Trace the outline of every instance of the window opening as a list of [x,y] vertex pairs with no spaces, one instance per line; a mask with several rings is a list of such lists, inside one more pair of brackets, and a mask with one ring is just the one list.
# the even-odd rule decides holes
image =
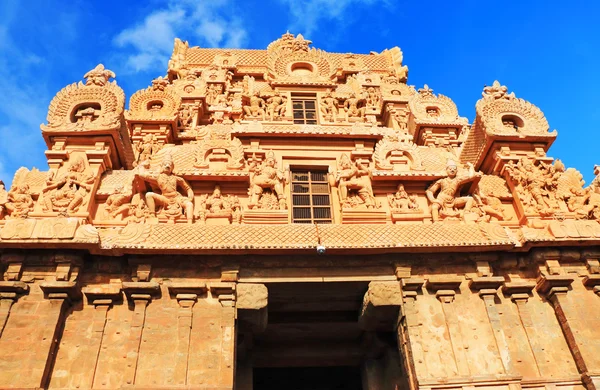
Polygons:
[[295,124],[317,124],[316,98],[312,97],[292,97],[293,115],[293,120]]
[[293,223],[331,223],[332,219],[330,195],[330,190],[328,180],[328,174],[326,170],[299,170],[297,171],[292,171],[292,219]]

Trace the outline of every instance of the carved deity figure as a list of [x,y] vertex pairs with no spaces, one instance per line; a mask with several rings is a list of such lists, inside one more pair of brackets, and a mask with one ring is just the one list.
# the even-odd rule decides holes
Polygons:
[[13,218],[27,218],[29,212],[33,211],[34,203],[30,193],[29,185],[27,184],[14,185],[8,193],[4,187],[4,183],[0,180],[0,218],[4,217],[4,212]]
[[241,205],[237,196],[223,196],[221,192],[220,186],[216,185],[211,196],[204,195],[200,201],[201,205],[199,213],[199,217],[205,222],[207,218],[216,217],[226,217],[231,218],[232,222],[239,223],[241,219]]
[[375,200],[372,189],[369,168],[364,165],[360,162],[353,163],[346,154],[342,154],[340,161],[340,168],[336,173],[335,180],[340,192],[340,199],[343,208],[350,208],[358,206],[350,197],[351,191],[355,192],[360,202],[370,209],[375,207]]
[[321,102],[320,109],[325,119],[334,122],[337,117],[338,113],[338,102],[336,98],[332,96],[332,93],[330,89],[327,89],[324,96],[321,97]]
[[149,134],[145,134],[141,142],[136,146],[137,158],[135,164],[138,165],[145,161],[149,160],[151,156],[158,152],[161,148],[156,139],[155,135]]
[[344,109],[346,113],[346,119],[348,120],[351,118],[363,118],[365,114],[365,107],[362,107],[363,99],[357,98],[355,93],[351,93],[350,97],[345,100],[344,105]]
[[114,190],[112,194],[108,196],[105,204],[105,208],[108,214],[113,218],[121,214],[123,219],[130,210],[130,203],[132,195],[127,193],[123,185],[118,185]]
[[256,118],[260,117],[264,122],[266,113],[265,108],[265,102],[260,96],[257,90],[250,98],[250,105],[244,105],[243,108],[246,118]]
[[403,184],[399,184],[395,193],[388,195],[388,201],[390,209],[394,212],[401,212],[405,213],[410,212],[415,212],[419,210],[419,207],[417,201],[417,197],[415,194],[409,195],[406,191]]
[[223,88],[222,84],[216,84],[212,83],[207,85],[206,98],[206,103],[209,105],[213,105],[217,102],[217,97],[223,92]]
[[519,195],[527,212],[537,212],[543,215],[551,215],[554,209],[558,209],[557,200],[555,194],[558,179],[563,171],[562,163],[558,163],[558,170],[555,166],[542,163],[535,165],[533,160],[527,157],[523,157],[517,164],[510,162],[505,166],[512,180],[515,181],[521,190]]
[[264,161],[259,165],[254,155],[249,165],[250,175],[250,187],[249,191],[250,199],[248,209],[261,208],[261,199],[266,190],[276,196],[278,201],[278,206],[280,210],[285,210],[287,206],[283,189],[285,178],[284,173],[276,168],[276,161],[273,152],[268,152]]
[[438,180],[429,187],[426,192],[427,197],[431,204],[431,212],[433,221],[436,222],[440,221],[440,217],[463,217],[464,213],[469,211],[473,205],[474,199],[470,196],[459,196],[460,188],[463,184],[474,181],[483,175],[480,173],[475,173],[472,163],[467,163],[469,167],[469,175],[458,176],[458,168],[455,162],[449,161],[446,168],[447,177]]
[[42,206],[45,211],[57,211],[62,214],[68,214],[77,211],[84,202],[85,197],[92,188],[94,178],[92,174],[87,171],[83,158],[77,156],[69,165],[66,172],[62,173],[57,173],[51,172],[46,182],[46,186],[42,190]]
[[287,102],[287,97],[281,95],[278,89],[275,88],[274,95],[267,99],[267,114],[270,120],[279,119],[285,115],[286,108]]
[[[174,166],[171,155],[168,152],[165,156],[159,173],[146,171],[143,166],[138,166],[135,176],[155,186],[157,186],[161,193],[147,192],[145,195],[146,202],[151,216],[156,218],[157,206],[161,207],[169,219],[173,220],[181,216],[183,210],[189,224],[193,222],[193,204],[194,194],[192,189],[186,180],[172,173]],[[184,197],[178,190],[180,188],[187,193]]]
[[408,122],[409,112],[407,109],[399,108],[392,108],[391,112],[395,121],[396,121],[399,130],[406,131],[408,128]]
[[368,87],[366,91],[366,104],[367,108],[377,108],[379,105],[381,101],[380,95],[379,95],[374,87]]
[[474,206],[477,210],[482,221],[489,222],[492,217],[500,221],[508,219],[505,214],[502,205],[502,201],[498,198],[491,194],[485,194],[479,188],[473,195],[475,202]]
[[179,110],[178,124],[180,128],[184,129],[188,129],[191,128],[193,121],[194,110],[192,106],[188,105],[182,105]]

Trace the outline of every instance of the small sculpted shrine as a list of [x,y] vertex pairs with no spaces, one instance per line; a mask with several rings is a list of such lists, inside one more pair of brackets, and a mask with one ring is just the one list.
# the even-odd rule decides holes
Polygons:
[[581,174],[546,153],[556,137],[541,110],[496,81],[484,87],[473,124],[460,115],[454,102],[426,85],[418,89],[407,84],[408,70],[399,47],[372,54],[327,53],[302,36],[286,33],[263,50],[199,48],[177,38],[166,72],[127,100],[113,73],[101,64],[55,95],[41,130],[47,149],[48,170],[19,168],[9,189],[0,181],[0,389],[298,389],[599,390],[600,382],[600,166],[594,167],[596,178],[587,186]]

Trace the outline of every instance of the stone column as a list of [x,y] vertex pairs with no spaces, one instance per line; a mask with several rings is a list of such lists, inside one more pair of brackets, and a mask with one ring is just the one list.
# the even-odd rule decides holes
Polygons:
[[161,291],[157,282],[123,282],[123,288],[128,300],[133,304],[134,309],[129,338],[126,345],[126,366],[124,380],[127,386],[135,385],[135,381],[140,347],[145,321],[145,314],[147,306],[151,301],[153,297],[158,295]]
[[436,292],[436,296],[441,303],[450,337],[450,340],[459,376],[468,376],[471,374],[469,368],[466,350],[468,346],[464,341],[464,337],[461,330],[455,307],[453,303],[455,299],[456,292],[459,288],[463,278],[449,278],[429,279],[427,283],[427,288]]
[[506,336],[500,320],[500,315],[496,306],[497,293],[499,288],[504,284],[504,277],[485,276],[487,277],[475,277],[470,282],[470,288],[477,291],[484,302],[497,347],[497,354],[503,363],[505,374],[516,374],[517,372],[509,352],[509,348]]
[[[401,287],[403,298],[403,305],[399,320],[399,336],[398,341],[399,347],[403,349],[406,369],[412,388],[417,388],[417,378],[418,374],[425,376],[428,371],[427,366],[421,329],[422,324],[418,320],[418,310],[416,304],[417,298],[424,284],[424,280],[421,278],[410,277],[401,279]],[[406,326],[406,332],[402,331],[402,326]]]
[[176,352],[177,359],[175,367],[174,378],[176,385],[188,385],[188,374],[190,346],[190,339],[192,330],[193,318],[193,308],[198,299],[199,295],[206,293],[207,289],[206,283],[200,282],[197,283],[176,283],[168,286],[169,293],[177,299],[179,306],[177,321],[178,325],[178,339],[176,347]]
[[29,286],[23,282],[15,281],[0,281],[0,338],[2,335],[3,331],[8,319],[12,305],[17,300],[19,296],[29,291]]

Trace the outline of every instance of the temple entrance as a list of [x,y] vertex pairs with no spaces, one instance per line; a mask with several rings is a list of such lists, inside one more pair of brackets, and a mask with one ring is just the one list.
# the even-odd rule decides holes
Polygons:
[[254,330],[242,321],[238,337],[236,390],[268,390],[272,389],[301,390],[328,390],[332,389],[359,390],[393,390],[407,388],[404,376],[393,325],[385,326],[381,329],[369,329],[360,318],[364,298],[369,286],[369,282],[274,283],[268,284],[268,318],[266,326],[258,331]]
[[259,368],[254,370],[254,390],[331,390],[335,389],[352,390],[362,390],[360,368],[356,367],[343,366],[341,367],[300,367],[278,368]]

